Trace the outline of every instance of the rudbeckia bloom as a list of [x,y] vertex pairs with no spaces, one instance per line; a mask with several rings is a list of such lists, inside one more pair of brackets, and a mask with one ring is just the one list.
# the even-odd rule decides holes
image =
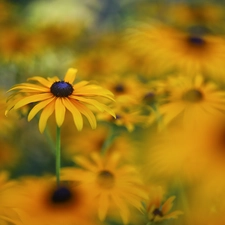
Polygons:
[[223,73],[223,67],[225,56],[225,43],[224,38],[213,34],[207,27],[198,25],[189,27],[186,31],[182,31],[172,27],[167,26],[163,24],[157,23],[159,24],[152,24],[140,27],[138,31],[133,31],[133,39],[138,47],[137,51],[156,60],[155,63],[168,70],[176,69],[188,72],[191,74],[194,71],[211,73],[219,78]]
[[19,217],[13,208],[14,201],[12,200],[11,196],[17,192],[13,189],[15,182],[13,181],[8,181],[8,173],[6,172],[1,172],[0,175],[0,200],[1,198],[0,207],[0,224],[8,224],[8,222],[11,224],[22,225],[21,221]]
[[82,166],[85,169],[66,168],[62,170],[62,178],[67,180],[68,178],[71,180],[73,179],[80,182],[80,186],[88,190],[92,196],[93,202],[95,200],[99,218],[102,222],[106,218],[107,214],[116,209],[118,209],[124,223],[127,224],[129,221],[129,205],[131,205],[137,209],[141,210],[142,206],[141,201],[147,198],[147,194],[143,187],[141,182],[138,177],[134,168],[130,166],[126,165],[121,165],[120,156],[118,153],[115,153],[106,158],[102,158],[97,154],[92,154],[90,159],[81,156],[75,158],[75,162]]
[[93,223],[92,211],[90,202],[87,193],[79,187],[74,183],[69,182],[62,182],[58,187],[54,180],[50,177],[36,178],[38,177],[29,177],[27,178],[23,178],[20,182],[16,187],[16,194],[17,195],[13,196],[16,208],[16,210],[20,217],[23,224],[28,225],[33,224],[31,225],[50,224],[61,225],[65,224],[70,225],[81,225],[79,224],[89,225]]
[[183,127],[192,127],[192,125],[203,124],[210,121],[216,117],[224,115],[225,105],[224,107],[225,99],[225,92],[219,89],[214,83],[210,82],[205,82],[203,77],[199,74],[194,77],[195,78],[185,77],[171,78],[169,82],[167,87],[167,91],[169,91],[169,96],[165,98],[166,103],[160,106],[159,110],[163,117],[164,124],[166,125],[176,118],[181,119]]
[[35,106],[30,111],[28,115],[28,121],[34,118],[37,113],[42,110],[39,121],[39,128],[40,132],[44,132],[48,118],[55,112],[56,125],[60,128],[64,121],[66,110],[70,111],[73,117],[74,122],[78,130],[82,130],[83,126],[83,122],[82,113],[87,118],[92,128],[96,128],[96,120],[94,115],[90,108],[96,109],[102,112],[105,111],[114,116],[115,116],[112,110],[103,103],[99,102],[99,96],[113,101],[113,94],[109,91],[99,86],[92,84],[86,81],[83,81],[73,84],[76,77],[77,69],[70,68],[67,72],[63,80],[61,80],[57,77],[46,79],[38,76],[28,79],[37,83],[24,83],[16,85],[8,91],[17,91],[10,96],[6,113],[6,115],[10,109],[18,109],[31,103],[35,103]]
[[151,193],[152,197],[151,197],[147,206],[147,211],[148,219],[152,222],[157,222],[162,221],[168,219],[177,218],[178,215],[183,214],[183,212],[177,210],[177,211],[170,212],[171,209],[173,205],[173,202],[175,198],[175,196],[173,196],[169,197],[163,204],[163,192],[160,186]]

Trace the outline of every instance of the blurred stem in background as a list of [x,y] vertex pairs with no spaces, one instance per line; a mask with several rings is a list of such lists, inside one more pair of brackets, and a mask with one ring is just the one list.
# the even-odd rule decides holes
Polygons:
[[60,183],[60,175],[61,159],[61,128],[57,126],[56,133],[56,174],[57,184],[59,187]]

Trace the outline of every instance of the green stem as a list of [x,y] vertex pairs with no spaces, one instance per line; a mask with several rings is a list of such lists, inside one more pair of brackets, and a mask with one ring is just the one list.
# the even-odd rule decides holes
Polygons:
[[101,149],[101,154],[104,155],[105,155],[107,151],[117,136],[119,136],[120,131],[119,130],[116,126],[115,128],[115,125],[111,125],[109,128],[109,132],[107,137]]
[[60,133],[61,135],[61,131],[60,127],[57,126],[56,135],[56,174],[57,184],[59,187],[60,183],[60,175],[61,159],[61,137]]

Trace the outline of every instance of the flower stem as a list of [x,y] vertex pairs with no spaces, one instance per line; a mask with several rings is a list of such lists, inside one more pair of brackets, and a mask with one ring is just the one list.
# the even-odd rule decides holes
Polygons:
[[103,145],[100,152],[101,152],[102,155],[105,155],[107,151],[112,144],[116,137],[119,136],[120,132],[115,125],[110,125],[109,128],[109,132],[107,137],[103,144]]
[[61,159],[61,134],[60,136],[61,132],[61,128],[57,126],[56,135],[56,174],[57,184],[59,187],[60,183],[60,175]]

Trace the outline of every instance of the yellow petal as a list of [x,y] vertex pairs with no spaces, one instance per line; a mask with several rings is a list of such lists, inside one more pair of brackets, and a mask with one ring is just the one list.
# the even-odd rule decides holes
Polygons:
[[55,101],[53,101],[47,105],[43,110],[40,116],[39,123],[39,129],[42,134],[44,130],[45,129],[48,118],[51,116],[54,111],[55,107]]
[[114,111],[105,105],[97,101],[98,100],[83,98],[85,97],[80,97],[71,95],[70,98],[72,98],[80,101],[91,105],[93,106],[101,112],[105,111],[107,112],[115,118],[116,118],[115,113]]
[[81,88],[89,83],[88,81],[83,81],[79,82],[74,85],[73,86],[74,89],[76,90],[80,88]]
[[19,89],[22,89],[18,91],[23,92],[31,91],[42,92],[49,92],[49,88],[33,84],[25,83],[23,83],[19,85],[16,85],[7,91],[8,92]]
[[71,85],[74,81],[76,77],[77,69],[71,68],[69,69],[68,70],[64,78],[64,81],[70,83]]
[[41,101],[46,100],[50,98],[52,98],[52,94],[48,93],[45,93],[41,94],[37,94],[22,98],[20,101],[15,104],[14,109],[17,109],[30,103]]
[[66,109],[62,101],[62,98],[56,98],[55,105],[55,114],[56,122],[59,128],[62,124],[63,124],[65,116]]
[[53,98],[49,98],[51,99],[48,99],[39,103],[32,108],[28,115],[28,121],[32,120],[35,115],[42,109],[52,101],[55,99]]
[[[93,130],[94,129],[95,129],[97,125],[95,117],[91,110],[84,105],[77,101],[75,102],[77,103],[75,103],[77,107],[77,108],[88,120]],[[71,99],[71,101],[76,101],[72,99]]]
[[62,101],[64,105],[71,113],[73,117],[74,122],[78,130],[82,130],[83,126],[83,119],[80,112],[79,111],[76,107],[75,101],[73,104],[70,100],[71,99],[66,98],[62,98]]
[[166,202],[162,205],[162,211],[163,215],[167,214],[169,212],[173,205],[172,201],[173,203],[173,200],[177,197],[173,196],[169,198],[168,198]]
[[82,156],[77,156],[73,158],[73,160],[74,162],[87,170],[89,170],[93,172],[97,172],[98,171],[98,167],[97,169],[96,166],[86,158]]
[[109,206],[109,202],[108,195],[103,193],[99,196],[99,200],[98,215],[100,220],[103,221],[105,219]]
[[115,203],[119,209],[120,213],[121,216],[124,224],[127,224],[129,221],[129,211],[126,205],[123,200],[116,195],[111,195],[112,199]]
[[52,84],[52,82],[50,82],[46,79],[42,77],[36,76],[34,77],[32,77],[27,80],[32,80],[37,81],[43,85],[44,86],[50,88]]

